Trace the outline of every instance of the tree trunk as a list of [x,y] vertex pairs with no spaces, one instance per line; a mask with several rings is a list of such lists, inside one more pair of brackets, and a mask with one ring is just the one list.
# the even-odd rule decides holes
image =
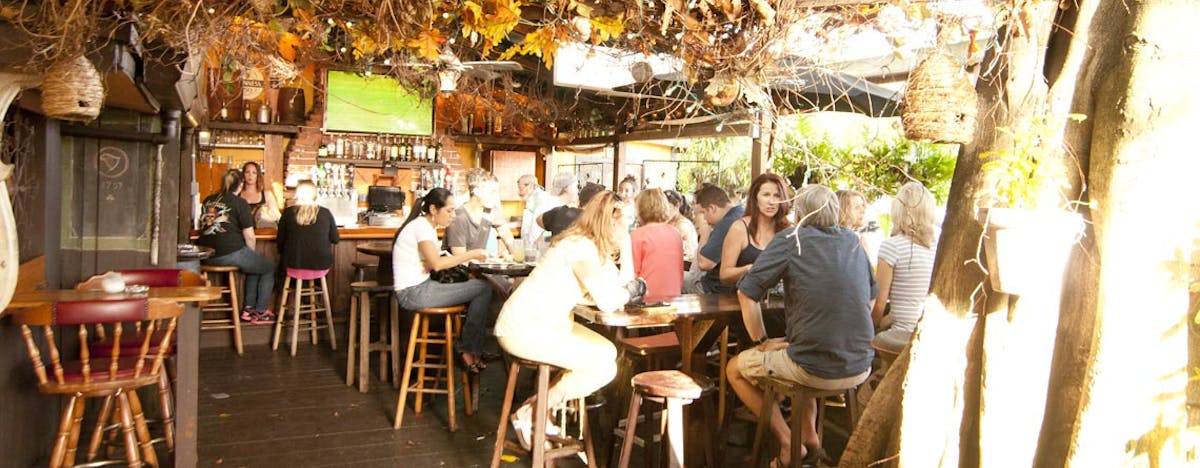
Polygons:
[[[1195,46],[1199,28],[1187,22],[1200,16],[1200,5],[1188,0],[1086,0],[1080,3],[1028,2],[1021,13],[1012,15],[998,53],[992,51],[984,62],[978,85],[981,113],[975,141],[962,149],[954,178],[928,304],[914,340],[901,397],[899,466],[1108,466],[1145,455],[1153,466],[1184,466],[1189,445],[1181,436],[1188,424],[1184,404],[1187,371],[1186,324],[1188,269],[1193,250],[1200,247],[1200,209],[1186,179],[1200,172],[1185,131],[1200,129],[1193,116],[1198,103],[1185,71],[1200,60]],[[1065,282],[1016,297],[991,291],[980,263],[982,226],[975,218],[976,207],[985,202],[989,181],[981,171],[980,153],[1008,143],[996,130],[1041,112],[1063,118],[1067,112],[1087,114],[1088,121],[1055,129],[1062,137],[1065,193],[1083,202],[1075,207],[1092,223],[1068,265]],[[884,436],[852,439],[846,453],[885,453]]]

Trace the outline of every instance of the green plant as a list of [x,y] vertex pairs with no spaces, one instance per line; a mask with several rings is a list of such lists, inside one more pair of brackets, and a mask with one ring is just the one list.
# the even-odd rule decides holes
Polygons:
[[[1019,120],[1012,126],[996,127],[1003,137],[996,148],[982,153],[980,157],[985,161],[981,168],[989,182],[989,195],[994,206],[1017,208],[1036,208],[1039,202],[1049,197],[1065,198],[1061,191],[1066,185],[1067,180],[1058,157],[1061,150],[1056,144],[1056,136],[1063,126],[1063,120],[1047,113],[1036,113],[1028,118]],[[1086,117],[1081,114],[1071,114],[1066,117],[1071,120],[1082,121]]]

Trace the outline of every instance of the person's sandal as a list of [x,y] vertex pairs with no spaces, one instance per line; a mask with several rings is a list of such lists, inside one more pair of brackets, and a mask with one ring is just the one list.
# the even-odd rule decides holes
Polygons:
[[816,467],[827,466],[837,466],[837,464],[827,453],[822,447],[814,447],[806,446],[805,448],[807,452],[802,461],[802,466],[812,466]]

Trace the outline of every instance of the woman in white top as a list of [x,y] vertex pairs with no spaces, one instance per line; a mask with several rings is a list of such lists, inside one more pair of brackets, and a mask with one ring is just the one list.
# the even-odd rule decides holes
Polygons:
[[[566,369],[560,379],[549,389],[547,405],[551,407],[568,400],[585,397],[610,382],[616,373],[616,350],[613,344],[599,334],[575,322],[572,311],[575,305],[590,298],[601,311],[612,312],[645,292],[645,283],[639,279],[625,284],[613,260],[620,250],[624,233],[623,216],[612,191],[603,191],[591,199],[574,225],[553,239],[550,247],[527,279],[509,297],[498,316],[494,330],[500,344],[510,355],[551,364]],[[529,444],[533,402],[531,398],[513,413],[512,423],[522,444]]]
[[465,365],[471,372],[477,372],[485,365],[481,357],[486,334],[485,325],[492,297],[492,289],[485,281],[473,279],[461,283],[445,284],[430,279],[430,272],[454,267],[474,259],[482,260],[488,257],[483,249],[468,250],[455,255],[441,256],[436,228],[449,225],[455,215],[455,201],[450,191],[443,188],[434,188],[426,196],[416,200],[410,215],[398,231],[393,244],[393,262],[394,286],[399,306],[407,310],[468,304],[466,317],[460,339],[455,343]]
[[[933,195],[919,182],[909,182],[902,186],[892,202],[891,214],[893,224],[892,237],[882,242],[879,248],[876,275],[880,290],[872,311],[872,318],[878,328],[887,328],[874,337],[873,346],[898,353],[909,343],[916,324],[922,315],[924,301],[928,293],[936,247],[934,223],[935,203]],[[885,304],[890,304],[890,313],[884,316]]]
[[678,191],[668,190],[664,192],[669,202],[676,210],[669,223],[675,227],[680,233],[683,249],[684,269],[688,272],[695,261],[696,252],[699,247],[699,235],[696,226],[691,222],[692,211],[685,198]]

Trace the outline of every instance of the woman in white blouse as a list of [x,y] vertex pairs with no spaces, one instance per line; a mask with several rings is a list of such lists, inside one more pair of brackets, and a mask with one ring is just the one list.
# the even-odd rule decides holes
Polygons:
[[[616,374],[616,350],[613,344],[598,333],[576,323],[571,315],[575,305],[590,298],[601,311],[614,311],[645,292],[645,283],[639,279],[626,283],[613,260],[627,243],[622,212],[611,190],[595,195],[584,208],[575,225],[554,238],[551,245],[532,273],[505,303],[496,321],[495,334],[504,350],[517,357],[546,363],[566,369],[560,379],[549,389],[547,405],[552,407],[565,401],[585,397],[610,382]],[[530,399],[513,413],[512,422],[521,442],[528,446],[534,401]]]
[[399,305],[407,310],[468,304],[465,320],[460,339],[454,342],[464,364],[471,372],[477,372],[485,366],[482,355],[486,331],[486,321],[492,297],[492,290],[488,283],[478,279],[471,279],[462,283],[445,284],[430,279],[430,272],[455,267],[473,259],[482,260],[488,257],[483,249],[470,250],[447,256],[441,256],[436,227],[446,227],[454,219],[456,206],[454,196],[445,188],[434,188],[425,196],[416,200],[410,215],[398,231],[393,244],[393,283]]

